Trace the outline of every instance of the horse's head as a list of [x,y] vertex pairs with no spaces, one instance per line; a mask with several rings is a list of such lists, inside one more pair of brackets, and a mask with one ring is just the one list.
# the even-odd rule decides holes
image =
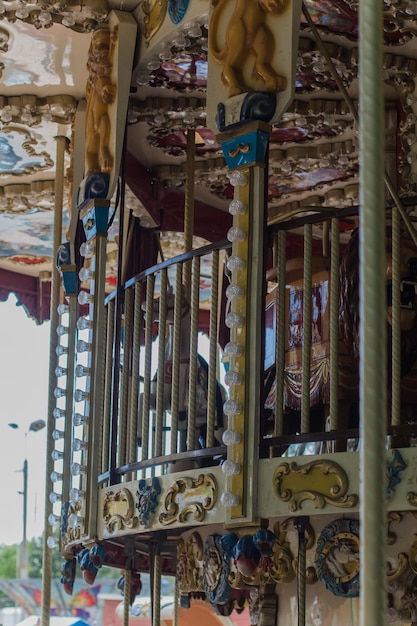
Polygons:
[[[351,238],[345,249],[341,259],[340,270],[339,328],[341,337],[350,350],[358,357],[359,353],[359,232],[357,228],[352,234]],[[400,249],[401,312],[400,321],[403,349],[402,359],[407,359],[406,351],[408,344],[412,348],[417,342],[417,248],[408,234],[403,234],[401,238]],[[392,243],[391,232],[387,229],[386,244],[386,264],[387,297],[386,316],[389,329],[392,325]]]
[[[410,237],[403,237],[400,244],[400,269],[401,291],[401,310],[400,325],[402,331],[408,331],[412,329],[416,321],[417,313],[417,300],[416,296],[417,286],[417,249]],[[387,320],[392,326],[392,263],[391,240],[387,238],[387,257],[386,268],[387,290]]]

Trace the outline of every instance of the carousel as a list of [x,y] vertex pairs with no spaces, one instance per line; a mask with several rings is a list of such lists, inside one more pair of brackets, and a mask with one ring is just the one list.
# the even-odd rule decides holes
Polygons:
[[373,626],[417,623],[417,233],[415,228],[417,195],[417,6],[414,0],[347,1],[275,0],[38,0],[0,0],[0,230],[0,298],[13,294],[36,323],[51,320],[42,626],[50,625],[52,550],[62,554],[62,590],[71,596],[76,580],[95,585],[103,568],[118,568],[123,602],[117,611],[126,626],[142,612],[141,574],[150,573],[151,594],[146,607],[153,626],[167,623],[161,577],[175,576],[175,597],[170,601],[169,620],[175,626],[190,622],[190,614],[213,615],[213,623],[229,623],[246,608],[251,626]]

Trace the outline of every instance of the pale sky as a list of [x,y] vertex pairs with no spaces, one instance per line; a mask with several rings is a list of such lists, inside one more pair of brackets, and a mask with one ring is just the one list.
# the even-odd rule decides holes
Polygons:
[[[37,432],[27,432],[31,422],[40,419],[47,420],[49,350],[50,325],[48,321],[40,326],[28,318],[22,307],[16,307],[16,298],[11,294],[6,302],[0,302],[0,475],[3,510],[0,520],[0,544],[18,543],[22,540],[23,530],[23,496],[17,493],[23,489],[23,475],[22,471],[25,455],[28,461],[28,489],[27,534],[28,539],[42,535],[44,514],[45,480],[46,428]],[[12,429],[7,425],[11,422],[18,424],[20,429]]]

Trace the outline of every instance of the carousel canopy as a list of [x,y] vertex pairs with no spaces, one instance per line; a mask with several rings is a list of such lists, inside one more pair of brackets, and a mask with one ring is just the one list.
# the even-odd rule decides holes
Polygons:
[[[2,52],[0,75],[0,300],[13,291],[37,323],[47,319],[51,274],[55,261],[55,243],[67,240],[79,173],[83,166],[86,151],[76,152],[77,136],[84,133],[83,120],[89,75],[88,56],[93,33],[107,22],[114,9],[137,23],[134,61],[123,68],[128,97],[125,150],[121,162],[125,214],[133,223],[131,240],[143,242],[136,248],[134,272],[149,262],[149,240],[160,232],[160,248],[166,257],[183,251],[184,209],[187,176],[193,176],[195,245],[224,239],[231,220],[226,208],[234,192],[213,122],[207,116],[207,95],[213,87],[208,69],[208,4],[203,2],[161,2],[161,14],[146,16],[146,4],[132,0],[116,6],[106,0],[64,4],[40,4],[15,0],[1,1],[0,48]],[[343,208],[358,204],[358,127],[355,112],[357,108],[358,46],[358,3],[340,0],[330,3],[307,0],[300,15],[300,34],[297,46],[294,99],[271,130],[268,175],[268,220],[270,224],[304,210],[315,211],[318,207]],[[413,145],[416,134],[414,81],[417,69],[413,2],[385,3],[384,75],[386,98],[386,158],[388,175],[407,198],[413,197],[417,167]],[[108,250],[108,290],[113,289],[116,280],[119,226],[118,214],[115,210]],[[65,140],[64,164],[58,163],[58,136]],[[63,183],[62,201],[56,202],[56,193]],[[193,130],[192,150],[186,139]]]

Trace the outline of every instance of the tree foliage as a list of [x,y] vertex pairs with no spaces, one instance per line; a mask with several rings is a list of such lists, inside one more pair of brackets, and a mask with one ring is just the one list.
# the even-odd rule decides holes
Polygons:
[[16,578],[17,568],[17,563],[18,545],[0,545],[0,579],[11,579]]
[[[31,539],[28,543],[28,572],[29,578],[42,578],[43,548],[43,537]],[[52,549],[52,578],[59,578],[61,575],[61,570],[63,559],[58,549]]]

